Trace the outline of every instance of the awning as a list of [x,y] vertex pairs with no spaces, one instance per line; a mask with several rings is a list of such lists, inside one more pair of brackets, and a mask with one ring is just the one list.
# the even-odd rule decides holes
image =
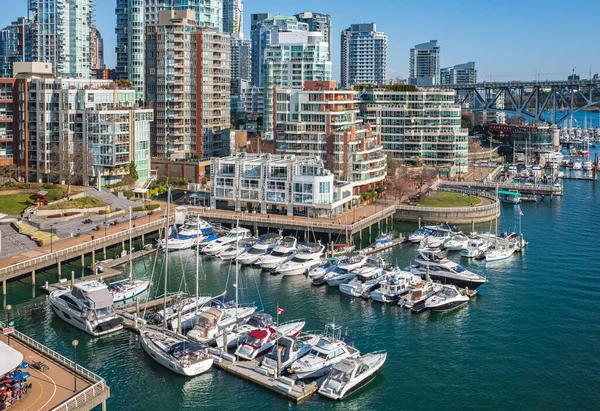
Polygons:
[[132,191],[136,194],[147,194],[149,191],[149,189],[141,188],[136,188]]
[[20,352],[16,350],[4,343],[0,341],[0,376],[3,376],[13,371],[20,366],[23,361],[23,356]]

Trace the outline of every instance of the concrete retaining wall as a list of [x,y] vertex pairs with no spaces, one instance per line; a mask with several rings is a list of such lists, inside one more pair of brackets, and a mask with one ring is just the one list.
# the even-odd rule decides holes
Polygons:
[[492,221],[500,216],[500,203],[497,199],[493,199],[494,203],[485,206],[477,207],[464,207],[448,208],[426,207],[400,205],[396,206],[396,212],[393,220],[405,222],[418,222],[418,221],[430,223],[436,223],[451,222],[455,224],[479,223]]
[[103,210],[110,210],[110,206],[104,206],[100,207],[81,209],[62,209],[46,210],[40,209],[36,210],[36,215],[39,217],[43,217],[53,215],[59,215],[59,214],[63,215],[69,213],[78,213],[78,215],[90,214],[91,213],[97,214],[99,212]]

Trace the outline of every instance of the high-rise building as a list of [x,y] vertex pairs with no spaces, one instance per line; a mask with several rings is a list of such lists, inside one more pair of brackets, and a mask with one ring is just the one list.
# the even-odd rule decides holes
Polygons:
[[409,71],[409,83],[418,86],[431,86],[440,84],[440,48],[436,39],[429,42],[415,45],[415,47],[410,50]]
[[223,10],[224,0],[165,0],[165,10],[192,10],[195,14],[195,19],[200,27],[207,28],[211,28],[221,32],[223,31]]
[[231,37],[231,95],[240,95],[240,81],[250,82],[251,78],[251,43],[250,39],[244,39],[242,33],[234,33]]
[[20,17],[15,21],[11,22],[11,24],[0,31],[0,78],[12,77],[12,63],[17,62],[31,61],[32,56],[32,30],[31,19]]
[[407,162],[417,162],[440,168],[441,175],[450,177],[468,173],[468,130],[461,128],[461,108],[455,105],[455,91],[430,89],[413,91],[395,91],[383,89],[368,89],[360,93],[360,107],[361,117],[381,135],[384,151],[396,159]]
[[[474,62],[470,62],[461,64],[441,69],[440,76],[440,84],[443,86],[448,86],[468,84],[473,84],[477,82],[477,72]],[[463,103],[463,107],[469,107],[473,108],[474,97],[471,97]],[[458,101],[463,101],[466,95],[466,91],[460,90],[457,94]]]
[[377,32],[375,23],[369,24],[354,24],[342,32],[341,39],[341,83],[342,87],[350,87],[356,84],[364,84],[381,85],[387,83],[387,57],[388,37],[382,32]]
[[117,23],[115,31],[117,36],[116,54],[117,60],[115,71],[115,77],[123,79],[127,79],[131,81],[136,92],[136,97],[143,100],[145,83],[145,26],[146,18],[145,0],[117,0],[115,12],[116,12]]
[[95,4],[95,0],[29,0],[29,7],[32,17],[33,23],[32,42],[33,40],[32,61],[51,63],[55,75],[70,78],[91,78],[91,55],[90,48]]
[[92,27],[91,48],[91,58],[92,56],[91,64],[92,70],[97,70],[105,68],[104,61],[104,45],[102,37],[99,31],[96,27]]
[[223,32],[230,34],[239,33],[243,33],[243,0],[223,0]]
[[325,162],[325,167],[333,172],[337,179],[351,182],[356,194],[372,189],[382,184],[386,177],[386,160],[379,135],[373,132],[370,125],[363,125],[363,121],[357,118],[358,111],[354,90],[338,90],[335,81],[307,81],[302,90],[276,89],[277,106],[275,132],[276,152],[281,153],[320,157]]
[[323,41],[328,43],[329,50],[329,54],[328,56],[329,60],[332,60],[332,42],[331,19],[330,15],[326,14],[311,12],[304,12],[295,15],[295,16],[299,22],[306,23],[309,31],[320,32],[322,33]]
[[134,161],[141,181],[147,179],[150,171],[149,153],[150,124],[153,118],[153,110],[136,107],[135,90],[122,84],[117,85],[110,80],[70,79],[54,77],[51,63],[28,62],[14,64],[15,79],[0,79],[0,98],[10,95],[8,84],[12,84],[13,91],[12,112],[4,115],[13,123],[2,124],[0,113],[0,133],[12,138],[12,154],[7,146],[0,146],[0,160],[4,151],[5,157],[12,157],[13,163],[19,167],[21,176],[27,181],[43,182],[48,181],[65,182],[65,170],[72,170],[77,174],[74,182],[101,186],[119,182],[128,172],[128,165]]
[[273,30],[271,43],[265,50],[265,57],[263,79],[265,97],[263,127],[268,139],[273,135],[273,114],[275,110],[276,102],[274,97],[278,88],[285,89],[302,89],[306,81],[328,81],[332,79],[332,63],[328,58],[328,44],[322,41],[322,34],[318,32],[298,31],[281,31]]
[[152,137],[152,153],[158,157],[174,159],[202,158],[228,154],[230,121],[230,35],[201,27],[195,19],[196,15],[192,10],[171,10],[158,12],[158,24],[146,27],[146,99],[155,109],[156,117]]

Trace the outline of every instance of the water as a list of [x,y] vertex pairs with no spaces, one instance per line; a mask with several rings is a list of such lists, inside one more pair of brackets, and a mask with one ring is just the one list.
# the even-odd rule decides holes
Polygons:
[[[168,409],[247,410],[270,405],[271,409],[297,408],[305,410],[398,408],[409,409],[473,409],[560,408],[591,409],[600,401],[600,356],[600,326],[597,320],[600,295],[598,260],[598,219],[595,214],[600,195],[597,183],[586,181],[564,181],[565,198],[533,204],[523,204],[523,231],[530,245],[523,254],[506,261],[489,264],[474,262],[470,267],[490,279],[467,307],[454,312],[413,314],[395,306],[387,306],[342,295],[336,289],[311,287],[307,279],[274,277],[255,270],[241,270],[240,291],[244,301],[254,301],[273,314],[278,303],[286,311],[281,320],[306,319],[308,330],[321,330],[324,324],[333,320],[347,327],[358,348],[365,352],[384,349],[388,351],[388,360],[374,382],[342,402],[335,403],[315,396],[300,406],[217,369],[192,379],[176,376],[154,363],[140,348],[135,335],[126,331],[102,338],[92,338],[56,319],[43,296],[32,299],[30,282],[10,285],[8,302],[13,304],[17,328],[65,355],[72,356],[71,340],[79,339],[77,358],[85,366],[106,378],[111,388],[110,410],[144,410],[169,401]],[[208,259],[203,261],[200,285],[203,294],[217,294],[227,287],[231,293],[234,272],[230,265]],[[170,265],[169,289],[178,290],[184,278],[189,290],[194,288],[194,263],[193,252],[174,252]],[[414,249],[405,247],[384,253],[384,258],[403,266],[410,264]],[[517,208],[505,204],[499,230],[513,230],[518,227]],[[138,261],[135,268],[137,275],[151,272],[151,263]],[[413,226],[399,225],[395,229],[405,231]],[[155,278],[154,283],[162,287],[162,279]]]

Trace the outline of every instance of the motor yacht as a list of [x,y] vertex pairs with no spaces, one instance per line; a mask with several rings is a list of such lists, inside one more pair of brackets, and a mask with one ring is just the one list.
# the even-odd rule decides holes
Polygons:
[[207,344],[211,343],[221,336],[224,330],[233,327],[239,321],[251,316],[256,311],[256,307],[219,308],[213,307],[206,311],[199,314],[196,318],[196,322],[192,330],[187,333],[187,337],[195,341]]
[[573,161],[572,168],[574,170],[582,170],[583,168],[583,164],[581,160],[577,159]]
[[237,259],[240,264],[245,265],[251,265],[255,263],[259,258],[268,254],[278,245],[282,238],[281,234],[273,233],[269,233],[259,237],[258,242],[255,243],[250,249],[239,255]]
[[52,307],[57,316],[69,324],[94,336],[99,336],[108,334],[123,329],[123,319],[116,314],[113,305],[113,297],[105,284],[95,280],[76,283],[72,289],[57,290],[50,293],[49,301]]
[[239,346],[246,335],[251,331],[276,326],[272,316],[266,313],[256,313],[243,322],[239,323],[230,330],[227,331],[227,335],[223,338],[217,339],[217,345],[219,348],[223,348],[225,339],[227,342],[227,348],[233,348]]
[[[201,242],[214,235],[213,228],[210,224],[202,220],[192,222],[190,221],[185,223],[179,230],[174,226],[169,228],[168,243],[169,241],[169,250],[172,251],[187,249],[191,248],[197,245],[198,242]],[[166,242],[165,238],[157,240],[157,247],[161,250],[165,250]]]
[[298,251],[294,257],[288,261],[282,264],[275,269],[275,273],[287,276],[299,275],[307,273],[312,269],[321,264],[321,256],[323,253],[325,247],[319,243],[308,243],[298,247]]
[[257,259],[255,264],[259,265],[262,269],[269,270],[275,269],[280,265],[294,257],[297,252],[297,240],[293,237],[284,237],[279,244],[275,247],[271,253],[260,257]]
[[322,264],[316,267],[309,271],[308,276],[312,281],[312,285],[322,285],[326,283],[324,279],[325,275],[329,272],[333,270],[339,263],[341,259],[334,257],[330,257],[323,261],[322,260]]
[[420,227],[413,233],[408,236],[408,240],[412,243],[420,243],[426,236],[431,234],[434,233],[430,230],[425,228]]
[[475,289],[486,282],[486,279],[468,270],[462,266],[444,257],[438,256],[427,256],[422,253],[415,259],[415,264],[409,270],[414,274],[418,275],[427,280],[429,276],[431,280],[446,284],[453,284],[463,288]]
[[425,309],[425,302],[431,297],[439,293],[442,287],[441,283],[437,283],[430,281],[418,281],[412,283],[408,288],[408,292],[401,296],[398,302],[398,305],[405,308],[410,309],[415,312],[420,312]]
[[381,278],[384,274],[384,268],[382,264],[370,265],[353,270],[354,278],[348,282],[339,285],[339,290],[344,294],[356,297],[361,297],[366,293],[370,294],[374,290],[379,287],[383,278]]
[[408,271],[401,270],[397,270],[392,273],[385,276],[384,280],[380,284],[380,288],[370,293],[370,296],[373,300],[384,303],[392,303],[396,302],[405,294],[410,290],[411,282],[414,282],[414,277],[417,277],[420,281],[420,277],[415,275]]
[[363,266],[368,263],[369,259],[368,256],[357,252],[352,252],[354,253],[349,253],[342,256],[338,265],[342,269],[348,271],[352,271]]
[[342,400],[372,380],[385,362],[387,357],[387,352],[374,352],[355,358],[349,358],[335,364],[320,387],[318,393],[331,399],[338,400]]
[[297,337],[291,336],[281,336],[276,343],[262,359],[261,366],[273,373],[277,370],[278,357],[277,353],[280,352],[279,358],[280,362],[280,370],[283,374],[294,362],[310,352],[313,346],[319,341],[320,337],[314,334],[301,334]]
[[235,355],[239,358],[247,360],[251,360],[259,358],[268,353],[273,346],[281,336],[297,336],[305,325],[305,321],[296,321],[284,324],[277,327],[270,327],[258,329],[250,331],[244,339],[242,344],[236,350]]
[[145,352],[161,365],[180,375],[189,376],[194,376],[199,375],[209,370],[213,363],[213,356],[207,353],[205,345],[189,341],[184,338],[169,331],[163,332],[151,330],[143,330],[141,334],[140,342]]
[[460,250],[460,256],[467,258],[479,258],[485,254],[491,244],[488,240],[480,238],[473,238],[468,241],[466,246]]
[[459,308],[467,304],[469,300],[468,296],[463,294],[455,285],[444,285],[440,292],[425,301],[425,307],[430,310],[439,312],[448,311]]
[[443,247],[449,251],[459,251],[464,248],[468,245],[469,238],[464,234],[460,233],[448,238],[443,242]]
[[[204,220],[195,218],[188,218],[184,223],[178,230],[179,235],[190,237],[194,237],[198,236],[202,238],[207,236],[213,234],[213,229],[212,225]],[[171,243],[169,243],[169,248],[171,248]]]
[[237,256],[241,255],[246,252],[250,250],[258,241],[254,238],[245,238],[237,243],[233,243],[228,247],[217,254],[216,256],[223,261],[228,261],[235,260]]
[[351,345],[351,340],[346,337],[341,337],[341,326],[333,324],[328,324],[325,329],[324,335],[320,337],[319,341],[314,345],[309,353],[300,359],[296,360],[289,368],[299,379],[318,378],[327,374],[333,365],[345,359],[350,358],[358,357],[361,353]]
[[347,258],[334,269],[329,272],[323,277],[323,281],[332,287],[338,287],[342,284],[345,284],[355,279],[356,275],[355,271],[362,268],[366,265],[367,271],[374,271],[379,269],[384,264],[381,264],[381,259],[371,259],[367,256],[357,253],[353,253],[345,256]]
[[227,235],[219,238],[202,248],[201,247],[201,252],[207,255],[211,256],[215,256],[235,243],[240,242],[246,238],[250,238],[251,234],[250,230],[244,228],[236,227],[230,231]]

